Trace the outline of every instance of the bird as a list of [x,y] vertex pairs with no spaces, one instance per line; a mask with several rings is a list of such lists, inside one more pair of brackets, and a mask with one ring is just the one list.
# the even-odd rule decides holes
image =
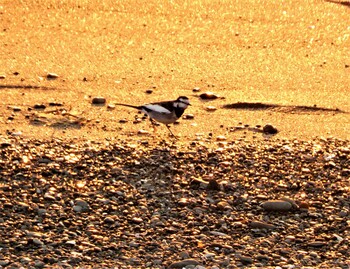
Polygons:
[[168,129],[173,137],[177,138],[170,129],[169,125],[177,121],[183,114],[186,109],[190,104],[189,98],[185,96],[179,96],[176,100],[156,102],[142,105],[139,106],[121,103],[116,103],[115,105],[128,107],[136,109],[148,115],[152,123],[154,124],[154,121],[164,124]]

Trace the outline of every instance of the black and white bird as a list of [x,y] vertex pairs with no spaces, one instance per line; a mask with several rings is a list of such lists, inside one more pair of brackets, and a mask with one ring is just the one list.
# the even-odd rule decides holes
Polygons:
[[169,125],[177,121],[181,117],[188,106],[190,105],[189,98],[185,96],[179,96],[176,100],[170,101],[166,101],[158,102],[137,106],[126,104],[120,103],[114,104],[117,105],[124,106],[134,108],[146,114],[150,117],[152,123],[154,123],[153,120],[162,123],[166,125],[166,126],[174,138],[175,136],[170,129]]

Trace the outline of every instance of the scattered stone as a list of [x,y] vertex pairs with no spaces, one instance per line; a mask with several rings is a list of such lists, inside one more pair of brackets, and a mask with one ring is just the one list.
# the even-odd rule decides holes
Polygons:
[[280,199],[287,202],[288,202],[292,205],[292,209],[295,210],[297,210],[299,207],[295,201],[294,200],[287,197],[284,197]]
[[35,104],[33,107],[33,108],[38,110],[42,110],[46,109],[46,105],[42,104]]
[[48,73],[46,77],[48,78],[46,79],[57,79],[59,76],[55,73]]
[[253,263],[253,259],[251,257],[239,255],[241,256],[238,257],[240,261],[244,264],[251,264]]
[[209,190],[215,190],[219,191],[221,188],[221,186],[216,179],[210,179],[208,183],[207,188]]
[[89,206],[88,202],[85,201],[85,200],[78,198],[75,201],[75,206],[73,208],[74,211],[77,212],[86,212],[90,210],[90,206]]
[[137,134],[140,135],[149,135],[149,131],[141,129],[139,130],[138,130]]
[[152,94],[153,92],[153,90],[151,89],[147,89],[146,92],[146,94]]
[[135,224],[139,224],[143,222],[143,219],[139,217],[134,217],[133,219],[132,217],[132,222],[137,223]]
[[121,119],[120,118],[119,123],[127,123],[128,122],[127,119]]
[[20,112],[21,110],[21,108],[16,106],[9,106],[9,109],[11,109],[15,112]]
[[199,97],[203,100],[214,100],[220,97],[212,92],[206,92],[199,95]]
[[73,210],[78,213],[83,212],[83,208],[81,206],[75,205],[74,207],[73,205]]
[[108,110],[114,110],[115,109],[115,105],[113,104],[108,104],[107,107]]
[[192,114],[185,114],[183,117],[183,119],[191,120],[194,119],[194,115]]
[[104,223],[108,224],[112,224],[116,221],[111,217],[107,217],[104,219]]
[[0,79],[5,79],[6,77],[6,75],[2,74],[0,74]]
[[321,241],[315,241],[308,243],[308,246],[313,247],[322,247],[327,245],[327,242]]
[[181,261],[175,262],[174,262],[168,267],[171,268],[183,268],[190,265],[200,265],[200,264],[197,260],[191,259],[186,259]]
[[206,109],[207,111],[212,112],[217,110],[218,109],[214,106],[207,106]]
[[102,105],[106,104],[106,98],[102,97],[94,97],[92,100],[92,104],[97,105]]
[[252,221],[251,220],[250,225],[252,228],[263,229],[272,230],[276,229],[276,226],[271,224],[266,223],[261,221]]
[[228,210],[232,210],[232,208],[230,204],[226,201],[221,201],[217,203],[217,207],[218,209],[223,211]]
[[267,134],[276,134],[278,132],[277,128],[269,124],[265,125],[263,128],[263,132]]
[[49,102],[49,106],[59,107],[63,106],[63,103],[57,102]]
[[7,260],[0,260],[0,266],[6,267],[6,266],[10,264],[10,261],[6,259]]
[[308,209],[309,207],[309,203],[305,201],[301,201],[303,202],[300,202],[298,206],[299,206],[300,209]]
[[40,246],[44,245],[44,244],[40,239],[36,238],[35,237],[32,241],[35,245],[39,245]]
[[216,140],[219,141],[226,141],[227,138],[225,136],[221,135],[220,135],[216,137]]
[[45,267],[45,263],[43,261],[37,260],[34,262],[34,266],[37,268],[44,268]]
[[[104,267],[157,268],[188,268],[271,267],[291,268],[316,267],[320,264],[326,268],[346,267],[349,250],[347,242],[349,177],[343,172],[348,169],[349,141],[332,138],[317,138],[311,141],[278,139],[259,141],[226,141],[220,144],[225,150],[217,151],[218,142],[211,136],[202,133],[202,140],[178,143],[152,139],[145,143],[148,138],[138,137],[124,141],[118,139],[95,141],[80,140],[64,141],[53,136],[50,140],[28,139],[23,136],[13,137],[10,130],[0,138],[1,194],[1,209],[0,226],[1,250],[0,267],[13,268],[27,267],[34,268],[85,268],[102,261]],[[289,214],[268,213],[260,204],[265,202],[265,209]],[[330,162],[334,163],[328,169],[323,167]],[[267,205],[272,202],[276,204],[272,208]],[[283,211],[281,211],[280,203],[284,203]]]
[[76,245],[76,241],[74,240],[68,240],[67,242],[66,240],[66,245],[71,246],[75,246]]
[[292,204],[286,201],[280,200],[270,200],[261,204],[262,207],[267,211],[288,211],[292,209]]

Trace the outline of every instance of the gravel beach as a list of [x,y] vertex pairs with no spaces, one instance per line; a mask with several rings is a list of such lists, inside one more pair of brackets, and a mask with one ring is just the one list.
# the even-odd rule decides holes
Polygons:
[[349,234],[350,217],[349,202],[350,152],[349,141],[332,138],[306,141],[275,139],[255,141],[218,141],[210,137],[180,144],[163,141],[151,144],[148,140],[131,142],[115,141],[106,142],[86,141],[38,140],[3,136],[0,141],[1,205],[0,224],[0,268],[224,268],[260,267],[269,268],[349,268],[350,261]]

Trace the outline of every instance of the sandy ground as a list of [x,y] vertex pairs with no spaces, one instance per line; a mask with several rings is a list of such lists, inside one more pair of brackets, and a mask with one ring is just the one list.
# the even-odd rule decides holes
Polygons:
[[[13,133],[26,137],[57,138],[70,137],[92,139],[107,138],[126,139],[141,129],[151,130],[148,123],[132,124],[136,112],[117,106],[114,110],[90,105],[93,96],[104,96],[109,104],[120,102],[140,104],[161,100],[174,99],[181,95],[189,96],[193,105],[186,112],[194,115],[194,120],[184,120],[172,130],[185,140],[194,139],[197,133],[223,135],[232,140],[242,137],[250,137],[250,132],[229,132],[230,128],[240,124],[259,125],[272,124],[280,130],[278,137],[307,139],[317,136],[331,136],[349,139],[350,119],[349,87],[350,83],[350,10],[348,2],[306,1],[156,1],[46,1],[4,1],[0,5],[1,30],[0,71],[0,134]],[[258,102],[291,106],[306,106],[340,110],[346,113],[336,111],[312,110],[283,111],[275,110],[223,109],[221,106],[237,102]],[[192,90],[198,86],[202,92],[211,91],[225,98],[203,103]],[[161,128],[153,136],[168,137],[167,129]],[[47,108],[43,111],[30,110],[36,104],[45,104]],[[59,75],[57,79],[50,80],[46,77],[49,72]],[[215,112],[206,112],[207,105],[218,107]],[[62,104],[62,107],[49,107],[50,102]],[[127,119],[128,123],[119,123],[119,119]],[[153,94],[146,94],[147,89],[153,89]],[[13,113],[14,106],[22,110]]]

